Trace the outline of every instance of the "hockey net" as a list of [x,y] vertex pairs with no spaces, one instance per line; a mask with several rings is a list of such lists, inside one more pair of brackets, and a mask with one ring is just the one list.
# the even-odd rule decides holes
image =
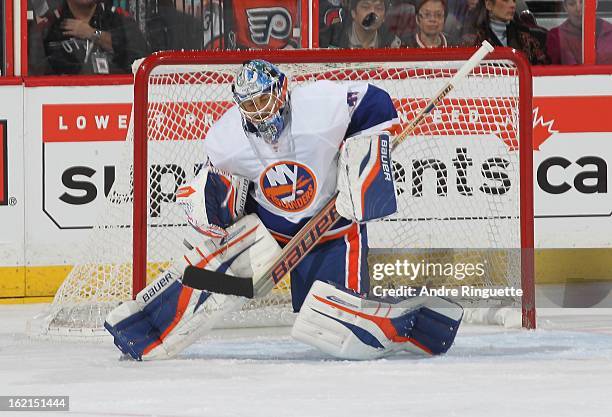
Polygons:
[[[369,82],[388,91],[395,103],[403,127],[414,117],[469,57],[473,50],[432,51],[327,51],[166,53],[147,58],[136,75],[134,111],[114,185],[80,261],[63,283],[37,331],[49,335],[95,336],[103,334],[102,324],[108,311],[150,282],[186,250],[183,242],[201,239],[186,223],[182,210],[174,203],[177,187],[191,179],[206,161],[206,132],[232,104],[230,87],[239,65],[247,59],[261,58],[276,62],[289,77],[290,87],[323,79],[344,83]],[[522,58],[503,48],[488,56],[417,128],[408,140],[393,151],[393,166],[400,212],[392,217],[368,225],[370,274],[384,279],[371,281],[379,293],[387,288],[422,287],[516,288],[524,294],[486,299],[471,295],[461,297],[466,306],[485,312],[492,305],[517,311],[524,327],[535,326],[533,298],[533,224],[531,178],[531,93],[529,69]],[[285,279],[265,299],[255,300],[227,319],[224,325],[274,325],[291,322],[289,283]],[[460,264],[480,266],[484,274],[469,274]],[[405,263],[422,266],[421,273],[408,274]]]

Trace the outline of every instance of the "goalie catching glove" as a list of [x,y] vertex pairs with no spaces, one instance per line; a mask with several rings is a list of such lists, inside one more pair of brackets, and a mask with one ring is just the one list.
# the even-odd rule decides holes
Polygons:
[[227,237],[221,240],[206,239],[187,253],[182,261],[177,262],[138,294],[134,300],[124,302],[108,314],[104,327],[113,335],[115,345],[124,353],[137,360],[167,359],[176,355],[206,333],[227,313],[241,308],[248,300],[247,298],[201,291],[184,286],[181,281],[181,273],[187,265],[191,265],[239,277],[257,277],[280,253],[280,248],[256,215],[249,215],[242,218],[235,224],[227,228]]
[[380,358],[401,351],[407,351],[423,355],[435,355],[445,353],[452,345],[462,318],[463,310],[460,305],[439,297],[416,297],[393,302],[365,298],[349,290],[319,281],[315,281],[300,311],[292,330],[292,336],[296,339],[319,349],[338,358],[363,360]]
[[245,178],[230,174],[211,166],[205,166],[189,184],[179,187],[176,194],[176,202],[184,208],[189,224],[202,234],[210,237],[221,238],[227,236],[226,228],[243,215],[244,207],[248,191],[249,181]]
[[397,205],[391,165],[391,138],[388,133],[384,132],[379,134],[366,135],[350,138],[345,141],[341,150],[338,165],[337,190],[339,194],[336,201],[336,209],[342,217],[358,222],[363,222],[384,217],[393,214],[397,211]]

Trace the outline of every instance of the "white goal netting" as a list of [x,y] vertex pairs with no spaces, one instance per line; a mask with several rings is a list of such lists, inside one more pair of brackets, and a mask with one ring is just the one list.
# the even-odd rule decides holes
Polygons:
[[[370,269],[386,264],[423,264],[421,272],[410,275],[399,270],[371,283],[379,289],[404,285],[437,287],[468,286],[476,288],[522,288],[533,285],[521,262],[522,232],[521,202],[531,197],[521,193],[521,143],[526,134],[518,131],[523,114],[519,87],[519,71],[513,62],[503,59],[486,60],[455,89],[392,155],[400,211],[391,218],[369,224]],[[198,238],[186,224],[182,210],[174,203],[174,194],[179,186],[192,178],[206,161],[206,131],[232,105],[230,85],[242,59],[233,64],[213,64],[159,65],[148,75],[148,102],[136,101],[135,106],[147,106],[147,163],[148,171],[146,211],[138,213],[147,223],[146,268],[149,282],[186,251],[182,241]],[[109,309],[132,296],[133,143],[134,131],[131,127],[117,171],[116,180],[80,260],[57,292],[49,313],[40,323],[40,332],[50,335],[103,335],[102,323]],[[369,82],[386,90],[392,96],[403,126],[417,114],[465,61],[409,60],[410,56],[389,53],[388,62],[360,62],[288,63],[279,65],[290,79],[290,87],[323,79],[346,83]],[[225,321],[225,325],[260,325],[286,323],[291,320],[288,282],[281,282],[266,299],[254,301]],[[514,296],[487,300],[505,307],[521,307],[521,298]],[[483,274],[469,273],[462,264],[482,268]],[[480,303],[479,297],[463,297],[467,305]]]

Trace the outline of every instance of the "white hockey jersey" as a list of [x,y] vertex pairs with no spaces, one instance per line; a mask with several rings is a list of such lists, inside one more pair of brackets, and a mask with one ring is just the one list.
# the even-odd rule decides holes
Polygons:
[[[364,83],[352,86],[328,81],[319,81],[314,83],[296,87],[291,92],[290,101],[291,115],[289,124],[285,128],[279,141],[281,145],[278,150],[274,150],[260,138],[247,136],[242,127],[240,114],[237,106],[232,107],[213,125],[206,138],[206,147],[210,163],[214,166],[249,179],[254,185],[253,198],[273,219],[262,219],[267,226],[281,233],[287,233],[287,228],[280,224],[287,222],[298,224],[316,214],[334,194],[336,186],[337,164],[340,146],[345,138],[359,134],[388,129],[398,122],[396,111],[388,94],[375,86]],[[278,228],[274,224],[274,217],[278,218]]]

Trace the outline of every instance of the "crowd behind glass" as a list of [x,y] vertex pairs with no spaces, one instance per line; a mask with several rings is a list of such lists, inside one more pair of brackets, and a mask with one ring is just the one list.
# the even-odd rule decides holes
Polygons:
[[[28,67],[30,75],[130,73],[133,60],[161,50],[196,49],[299,48],[300,41],[301,0],[28,0]],[[538,0],[320,0],[318,4],[319,18],[319,48],[417,48],[475,46],[486,40],[497,46],[509,46],[523,51],[532,64],[582,64],[582,24],[583,0],[561,0],[543,2]],[[605,19],[612,16],[612,1],[599,0],[596,22],[596,64],[612,64],[612,24]],[[550,9],[538,14],[543,5]]]

